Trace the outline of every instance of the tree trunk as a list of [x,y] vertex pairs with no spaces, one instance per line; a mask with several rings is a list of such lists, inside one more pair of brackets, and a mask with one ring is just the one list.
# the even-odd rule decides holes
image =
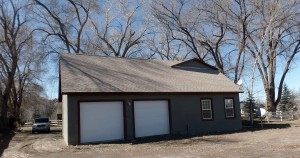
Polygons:
[[5,95],[2,95],[1,98],[0,103],[1,107],[1,111],[0,124],[0,131],[3,131],[8,129],[8,120],[7,116],[8,106],[8,100],[7,100]]
[[268,88],[264,91],[266,92],[267,104],[268,111],[275,112],[276,112],[277,106],[277,104],[275,104],[275,89],[271,87],[272,88]]
[[[8,73],[7,81],[4,93],[1,97],[2,97],[2,105],[0,123],[0,128],[4,129],[4,130],[8,129],[8,117],[7,117],[9,101],[10,96],[12,87],[13,87],[14,78],[17,67],[18,56],[13,55],[12,60],[13,60],[12,63],[11,71],[9,72]],[[13,53],[11,54],[16,54],[17,53]],[[16,52],[15,50],[14,52]]]
[[273,100],[269,100],[269,99],[268,97],[267,102],[268,111],[275,112],[276,112],[277,107],[275,105]]

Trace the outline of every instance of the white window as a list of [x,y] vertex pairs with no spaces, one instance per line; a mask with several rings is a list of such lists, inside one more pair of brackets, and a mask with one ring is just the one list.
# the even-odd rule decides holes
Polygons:
[[213,118],[212,115],[212,108],[211,101],[212,103],[211,99],[202,99],[201,101],[202,117],[203,120],[211,120]]
[[234,107],[233,103],[234,105],[233,99],[225,99],[225,114],[226,118],[233,118],[234,116]]

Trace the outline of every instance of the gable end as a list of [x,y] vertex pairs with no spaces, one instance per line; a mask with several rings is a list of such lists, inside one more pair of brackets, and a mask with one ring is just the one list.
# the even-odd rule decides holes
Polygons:
[[203,60],[195,58],[191,59],[177,64],[170,66],[173,68],[192,68],[203,69],[207,69],[218,70],[217,68],[204,62]]

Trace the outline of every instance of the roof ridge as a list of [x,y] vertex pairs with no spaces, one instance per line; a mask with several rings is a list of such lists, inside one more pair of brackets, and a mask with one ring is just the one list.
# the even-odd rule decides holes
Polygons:
[[184,61],[174,60],[169,60],[155,59],[151,59],[137,58],[139,57],[133,58],[120,57],[116,56],[103,56],[91,54],[81,54],[83,53],[78,54],[64,53],[60,53],[61,56],[67,55],[68,57],[68,55],[73,56],[87,56],[91,57],[106,58],[120,59],[125,60],[135,60],[150,61],[155,61],[170,62],[182,62]]

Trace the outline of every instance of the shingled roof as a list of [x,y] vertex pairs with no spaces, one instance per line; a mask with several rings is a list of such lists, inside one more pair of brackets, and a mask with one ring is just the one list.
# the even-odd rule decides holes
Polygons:
[[130,59],[82,55],[66,54],[61,54],[60,65],[60,90],[62,94],[69,93],[81,93],[85,92],[89,93],[98,92],[141,92],[145,93],[152,92],[230,92],[242,92],[237,85],[232,82],[228,78],[211,67],[203,68],[180,67],[180,62],[176,61],[147,60],[139,59]]

